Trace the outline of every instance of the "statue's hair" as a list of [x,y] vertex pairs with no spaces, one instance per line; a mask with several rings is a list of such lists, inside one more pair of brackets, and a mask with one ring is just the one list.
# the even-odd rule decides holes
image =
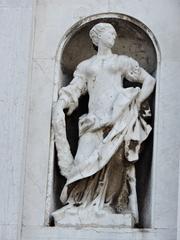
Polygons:
[[89,35],[92,41],[95,46],[98,46],[99,36],[102,32],[108,29],[113,29],[115,33],[116,33],[116,32],[113,26],[109,23],[99,23],[95,25],[94,25],[92,29],[90,30]]

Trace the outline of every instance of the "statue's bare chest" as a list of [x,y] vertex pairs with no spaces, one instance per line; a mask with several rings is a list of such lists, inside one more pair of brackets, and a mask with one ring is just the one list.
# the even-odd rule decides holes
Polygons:
[[119,68],[116,55],[112,57],[106,58],[97,57],[93,59],[92,60],[88,65],[86,71],[86,73],[88,78],[92,78],[97,77],[103,73],[106,74],[111,74],[113,75],[119,72]]
[[88,89],[91,90],[96,89],[100,89],[106,92],[108,90],[106,89],[116,88],[120,87],[122,84],[121,73],[117,59],[116,54],[115,56],[108,58],[102,59],[104,58],[96,58],[91,61],[88,66],[87,69],[86,73],[88,81]]

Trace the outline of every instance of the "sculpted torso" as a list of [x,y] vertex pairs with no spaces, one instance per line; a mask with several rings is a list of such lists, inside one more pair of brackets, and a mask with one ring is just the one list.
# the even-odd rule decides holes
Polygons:
[[88,80],[87,82],[87,86],[89,95],[89,112],[90,112],[94,113],[97,117],[97,115],[102,117],[102,113],[107,113],[111,110],[113,102],[117,96],[118,92],[122,87],[122,72],[119,65],[119,62],[116,61],[119,60],[117,55],[113,54],[111,56],[104,58],[103,58],[96,56],[85,62],[85,75]]

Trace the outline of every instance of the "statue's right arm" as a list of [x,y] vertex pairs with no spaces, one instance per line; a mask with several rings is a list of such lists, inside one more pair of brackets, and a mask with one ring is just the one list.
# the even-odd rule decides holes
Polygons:
[[87,91],[86,69],[86,61],[82,61],[77,67],[73,75],[74,76],[73,79],[68,86],[64,87],[62,87],[59,91],[59,97],[57,102],[54,107],[54,117],[57,118],[60,113],[64,109],[68,109],[68,110],[67,114],[70,115],[78,106],[78,101],[80,96],[85,94]]

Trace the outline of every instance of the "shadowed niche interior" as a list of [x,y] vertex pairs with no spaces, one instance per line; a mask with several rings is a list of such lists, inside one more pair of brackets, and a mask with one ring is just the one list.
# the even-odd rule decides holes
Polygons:
[[[107,22],[112,24],[116,30],[117,34],[116,44],[113,48],[113,53],[130,56],[138,61],[140,66],[144,68],[148,72],[155,77],[156,75],[157,61],[156,52],[153,44],[147,33],[144,30],[133,23],[125,20],[113,18],[105,18],[91,21],[87,23],[77,30],[65,45],[63,51],[60,64],[63,73],[62,86],[65,86],[69,84],[73,77],[73,73],[77,65],[84,60],[96,54],[96,51],[89,37],[89,31],[97,22]],[[143,143],[140,155],[139,161],[135,164],[136,170],[137,192],[140,222],[137,227],[151,227],[151,172],[153,145],[153,130],[151,133],[147,140]],[[66,126],[67,136],[73,156],[76,154],[78,142],[78,120],[81,115],[88,112],[88,95],[82,96],[79,101],[79,107],[75,110],[71,116],[66,116]],[[54,181],[52,203],[54,210],[59,209],[61,205],[59,197],[66,180],[61,174],[57,162],[57,155],[55,149],[54,166]],[[154,122],[154,114],[155,90],[148,99],[148,103],[150,106],[152,115],[147,121],[153,128]],[[138,86],[138,84],[131,83],[125,79],[124,82],[124,87]],[[53,220],[50,216],[50,225],[53,226]],[[146,108],[146,103],[144,105]]]

